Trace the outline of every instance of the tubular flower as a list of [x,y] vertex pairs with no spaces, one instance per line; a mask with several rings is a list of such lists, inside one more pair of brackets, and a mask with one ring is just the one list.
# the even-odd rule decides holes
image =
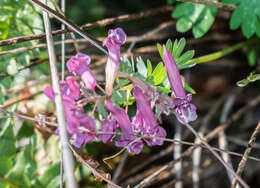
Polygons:
[[107,96],[111,97],[113,90],[113,84],[115,79],[117,75],[120,62],[120,46],[124,44],[126,41],[126,35],[124,31],[120,28],[115,28],[117,29],[110,29],[106,38],[103,43],[103,45],[107,47],[108,51],[108,58],[106,66],[106,71],[105,69],[106,75],[106,86],[105,88]]
[[93,73],[89,68],[88,65],[90,64],[91,60],[89,56],[82,53],[79,53],[75,56],[71,57],[67,63],[67,67],[69,71],[70,72],[71,72],[75,75],[80,76],[86,87],[88,89],[93,91],[95,88],[97,83],[95,77]]
[[168,78],[173,91],[175,97],[173,101],[176,107],[175,108],[175,112],[174,112],[179,122],[183,124],[190,123],[188,122],[193,121],[197,119],[196,109],[195,105],[191,104],[192,96],[191,94],[186,95],[186,93],[183,86],[178,68],[173,58],[171,53],[167,50],[165,45],[163,45],[163,50],[164,62],[166,69]]
[[[134,86],[133,90],[133,94],[135,98],[137,107],[137,111],[136,115],[133,119],[132,122],[134,126],[134,130],[141,133],[141,135],[146,136],[152,136],[165,138],[166,136],[166,131],[156,123],[154,114],[151,108],[150,103],[145,97],[142,91],[139,87],[135,86]],[[157,145],[162,145],[164,141],[154,138],[144,138],[145,142],[150,146]]]
[[[85,132],[83,133],[78,130],[79,127],[84,127],[84,128],[89,130],[90,132],[95,130],[96,128],[95,121],[89,116],[85,114],[83,108],[79,109],[76,108],[76,104],[75,100],[79,98],[80,96],[80,88],[79,86],[73,77],[68,77],[66,81],[62,81],[61,80],[60,85],[62,96],[66,118],[68,125],[68,132],[69,136],[73,136],[75,133],[76,137],[74,144],[77,148],[91,141],[94,141],[95,137],[95,134],[91,133],[87,133]],[[46,86],[43,91],[51,100],[55,102],[55,94],[53,88],[49,86]],[[57,129],[57,134],[59,134],[58,131]]]
[[128,151],[131,152],[138,154],[142,151],[143,147],[143,142],[140,140],[135,140],[136,138],[133,134],[132,126],[131,121],[130,121],[128,116],[124,110],[120,108],[115,107],[113,103],[109,100],[106,100],[105,103],[107,109],[112,113],[112,117],[114,118],[121,129],[122,131],[122,135],[119,141],[118,139],[115,143],[117,147],[124,147],[130,144],[128,148]]

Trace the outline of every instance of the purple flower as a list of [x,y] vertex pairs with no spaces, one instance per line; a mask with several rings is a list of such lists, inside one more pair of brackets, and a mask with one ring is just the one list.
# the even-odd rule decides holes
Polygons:
[[78,84],[74,78],[70,76],[66,78],[66,82],[64,81],[60,81],[60,85],[62,94],[67,96],[73,99],[77,100],[80,96],[80,88]]
[[[103,125],[101,129],[100,130],[100,131],[105,132],[115,132],[117,127],[116,126],[116,121],[112,119],[106,118],[107,119],[103,120]],[[101,134],[98,136],[102,141],[104,143],[111,142],[115,136],[116,135],[110,134]]]
[[111,29],[108,31],[108,35],[103,43],[108,49],[108,58],[106,66],[106,88],[105,88],[107,96],[111,96],[113,91],[113,87],[114,81],[117,75],[120,62],[120,46],[124,44],[126,41],[126,35],[124,31],[120,28],[116,28],[115,30]]
[[128,145],[128,144],[132,142],[133,143],[129,145],[128,150],[129,152],[133,152],[137,154],[139,154],[142,150],[143,146],[143,142],[141,140],[135,139],[137,138],[133,135],[133,131],[132,129],[133,127],[131,121],[130,121],[128,116],[124,110],[120,108],[115,107],[113,103],[109,100],[107,100],[106,99],[105,104],[108,110],[112,113],[112,117],[114,118],[121,129],[122,133],[120,140],[117,140],[115,143],[117,147],[124,147]]
[[[137,107],[137,111],[136,115],[131,122],[135,125],[133,125],[135,131],[139,132],[144,136],[152,136],[165,138],[166,136],[166,131],[156,123],[154,114],[151,108],[150,103],[145,97],[142,91],[139,87],[135,86],[134,86],[133,90],[133,94],[135,98]],[[150,146],[157,145],[161,145],[163,144],[163,140],[161,140],[154,138],[144,138],[145,142]]]
[[[67,77],[66,81],[62,81],[61,80],[60,85],[62,96],[66,118],[68,125],[68,132],[69,136],[73,136],[75,133],[76,137],[74,144],[76,147],[80,147],[91,141],[95,141],[95,134],[91,133],[84,132],[80,132],[78,128],[83,127],[91,132],[96,130],[96,125],[94,120],[89,116],[85,114],[83,108],[77,109],[76,102],[74,101],[80,97],[80,90],[79,86],[73,77]],[[55,102],[55,94],[53,88],[49,86],[46,86],[43,91],[51,100]],[[58,130],[57,133],[58,135]]]
[[167,50],[165,45],[163,45],[164,64],[165,64],[166,69],[168,78],[172,88],[175,97],[173,101],[176,107],[174,112],[178,120],[179,121],[183,124],[190,123],[188,122],[193,121],[197,119],[196,108],[193,104],[190,104],[193,95],[189,94],[187,96],[183,86],[178,68],[173,58],[171,53]]
[[[82,127],[90,131],[95,132],[96,128],[96,124],[94,120],[94,119],[87,115],[81,112],[76,111],[74,115],[77,120],[77,128],[80,127]],[[76,138],[74,144],[78,148],[86,144],[95,140],[95,136],[97,136],[93,133],[81,132],[78,130],[74,133],[76,134]]]
[[82,53],[79,53],[75,56],[71,57],[67,63],[68,70],[74,74],[80,76],[86,87],[88,89],[93,91],[95,88],[97,83],[94,75],[93,72],[89,69],[88,65],[89,65],[91,60],[89,56]]

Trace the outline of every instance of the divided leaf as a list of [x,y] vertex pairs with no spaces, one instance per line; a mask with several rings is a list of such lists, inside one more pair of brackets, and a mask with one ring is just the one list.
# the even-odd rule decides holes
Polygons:
[[259,37],[260,35],[260,1],[258,0],[242,0],[239,5],[232,14],[232,16],[230,22],[230,28],[233,30],[237,29],[240,25],[242,29],[242,33],[243,33],[245,37],[249,38],[255,34],[256,33]]
[[192,32],[195,38],[199,38],[206,34],[208,32],[215,20],[217,9],[213,7],[208,6],[195,3],[185,2],[177,4],[176,8],[173,12],[172,15],[173,18],[178,19],[176,26],[177,31],[184,33],[192,29]]

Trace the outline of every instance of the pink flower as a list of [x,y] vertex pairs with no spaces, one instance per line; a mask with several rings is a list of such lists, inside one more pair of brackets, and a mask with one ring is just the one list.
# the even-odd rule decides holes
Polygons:
[[167,49],[165,45],[163,45],[164,57],[164,62],[166,69],[168,78],[172,88],[175,97],[173,101],[176,107],[174,112],[179,122],[183,124],[190,123],[188,122],[193,121],[197,119],[196,109],[195,105],[191,104],[190,103],[192,99],[192,95],[190,94],[186,95],[186,93],[183,86],[178,68],[172,56],[172,55]]
[[97,83],[95,77],[93,73],[89,68],[88,65],[89,65],[91,60],[89,56],[82,53],[79,53],[75,56],[71,57],[67,63],[68,70],[74,74],[80,76],[86,87],[88,89],[93,91],[95,88]]
[[[76,103],[75,100],[77,100],[80,96],[80,88],[79,86],[73,77],[67,77],[66,81],[60,81],[60,85],[62,96],[66,118],[68,125],[68,132],[69,136],[71,136],[75,135],[76,137],[74,144],[76,147],[80,147],[86,144],[87,143],[95,140],[95,134],[93,133],[81,132],[78,127],[82,127],[90,131],[95,132],[96,128],[96,125],[94,119],[89,116],[85,114],[83,108],[77,109]],[[55,102],[55,94],[53,88],[49,86],[46,86],[43,91],[51,100]],[[58,135],[58,130],[57,133]]]
[[[117,129],[116,122],[116,121],[112,119],[106,118],[107,119],[103,120],[103,125],[101,129],[100,130],[100,131],[105,132],[114,132],[112,133],[116,132],[116,127]],[[115,136],[116,135],[110,134],[100,134],[98,137],[101,139],[103,143],[112,142],[112,141]]]
[[124,44],[126,41],[126,35],[124,31],[120,28],[115,28],[117,29],[110,29],[107,37],[103,43],[108,49],[108,58],[106,66],[106,71],[105,69],[106,75],[106,86],[105,88],[107,96],[111,96],[113,92],[113,87],[114,81],[117,75],[120,62],[120,46]]
[[120,140],[115,141],[116,146],[119,147],[123,147],[128,146],[129,143],[128,151],[131,152],[138,154],[142,151],[143,147],[143,142],[140,140],[136,139],[136,138],[133,134],[132,125],[131,121],[130,121],[128,116],[124,110],[120,108],[115,107],[115,106],[110,100],[106,100],[105,103],[105,104],[107,108],[112,114],[113,120],[114,118],[121,129],[122,133]]
[[[166,136],[166,131],[156,123],[154,114],[151,108],[150,103],[145,97],[142,91],[139,87],[135,86],[134,86],[133,90],[133,94],[135,98],[137,107],[137,111],[136,115],[133,119],[132,122],[134,125],[134,130],[141,133],[141,135],[146,136],[152,136],[165,138]],[[162,145],[164,140],[160,140],[155,138],[144,138],[145,142],[150,146],[158,145]]]

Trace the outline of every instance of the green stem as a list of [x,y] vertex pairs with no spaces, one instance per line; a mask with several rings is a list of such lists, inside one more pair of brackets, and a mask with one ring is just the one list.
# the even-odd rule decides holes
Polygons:
[[243,42],[238,43],[230,47],[220,51],[210,54],[196,58],[190,60],[185,63],[185,65],[188,64],[194,63],[199,64],[204,63],[218,59],[223,57],[237,50],[241,49],[241,48],[252,44],[260,40],[258,39],[260,38],[254,38],[247,40]]

